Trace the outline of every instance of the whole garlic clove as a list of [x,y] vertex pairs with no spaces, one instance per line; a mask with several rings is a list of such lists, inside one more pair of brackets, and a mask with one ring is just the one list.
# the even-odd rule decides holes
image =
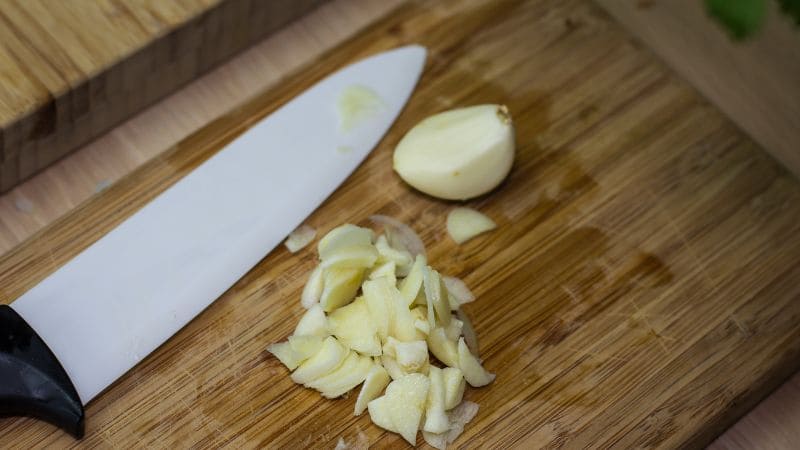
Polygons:
[[514,128],[507,107],[500,105],[488,104],[450,110],[428,117],[415,126],[401,139],[394,152],[394,169],[407,183],[419,190],[432,196],[450,200],[464,200],[484,194],[495,188],[508,174],[513,164],[515,148]]

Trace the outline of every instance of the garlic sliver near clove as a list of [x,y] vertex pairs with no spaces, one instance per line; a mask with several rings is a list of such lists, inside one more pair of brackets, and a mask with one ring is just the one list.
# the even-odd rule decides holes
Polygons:
[[484,194],[499,185],[509,172],[513,163],[515,150],[514,128],[507,108],[501,105],[487,104],[445,111],[427,118],[412,128],[401,140],[395,150],[393,160],[394,168],[403,180],[415,188],[432,196],[450,200],[464,200]]
[[448,233],[457,244],[461,244],[482,233],[496,228],[496,224],[487,216],[473,209],[464,207],[460,207],[452,209],[447,217],[446,225]]

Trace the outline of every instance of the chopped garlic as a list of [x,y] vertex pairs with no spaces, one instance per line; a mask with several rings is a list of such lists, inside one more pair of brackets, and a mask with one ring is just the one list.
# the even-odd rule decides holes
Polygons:
[[459,309],[455,313],[462,325],[461,334],[463,335],[467,346],[471,352],[477,356],[479,353],[479,346],[477,336],[471,321],[464,311]]
[[311,273],[301,295],[301,305],[307,309],[311,308],[313,305],[318,304],[322,294],[324,285],[323,282],[323,272],[322,267],[317,266]]
[[463,338],[458,341],[458,349],[459,367],[462,371],[466,380],[471,386],[476,387],[484,386],[490,383],[495,379],[495,375],[486,371],[478,360],[476,356],[471,353]]
[[310,335],[324,337],[328,335],[327,324],[327,319],[323,310],[319,305],[314,305],[304,314],[298,323],[294,331],[294,335]]
[[[301,304],[307,309],[288,341],[270,345],[267,349],[292,371],[292,380],[329,398],[345,396],[358,385],[362,385],[354,410],[357,416],[367,409],[375,425],[400,434],[409,442],[414,443],[421,426],[426,440],[446,446],[463,431],[464,414],[476,412],[461,405],[469,404],[462,401],[466,384],[482,386],[495,379],[482,366],[477,357],[477,345],[473,346],[474,332],[467,317],[460,308],[461,303],[475,299],[465,286],[461,289],[428,265],[423,250],[410,253],[407,249],[416,247],[417,234],[394,240],[381,235],[375,240],[372,230],[347,224],[334,229],[321,238],[318,244],[320,263],[311,273],[302,293]],[[431,362],[430,353],[447,366],[443,370]],[[392,218],[386,223],[386,233],[394,225]]]
[[302,225],[291,232],[284,243],[286,247],[291,253],[295,253],[309,244],[316,236],[316,230],[308,225]]
[[[442,279],[449,294],[450,300],[454,300],[459,306],[471,302],[475,300],[475,296],[461,279],[450,276],[443,276]],[[451,309],[458,309],[457,305],[455,308],[451,301]]]
[[355,408],[355,415],[357,416],[363,413],[367,408],[367,404],[374,399],[377,398],[389,383],[391,379],[388,373],[384,367],[378,363],[374,363],[367,376],[356,401]]
[[494,229],[496,225],[490,218],[479,212],[473,209],[464,207],[454,208],[448,215],[447,220],[447,230],[451,237],[456,243],[461,244],[484,232]]

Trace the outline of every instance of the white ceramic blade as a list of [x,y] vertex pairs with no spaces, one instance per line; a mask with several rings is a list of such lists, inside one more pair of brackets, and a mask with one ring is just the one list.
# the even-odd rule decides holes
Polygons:
[[[424,66],[426,51],[420,46],[409,46],[382,53],[347,67],[326,78],[239,136],[222,150],[10,305],[36,330],[58,358],[72,380],[84,405],[206,308],[276,246],[337,188],[380,140],[407,102]],[[340,129],[336,101],[345,89],[355,85],[367,87],[377,95],[383,104],[346,133]]]

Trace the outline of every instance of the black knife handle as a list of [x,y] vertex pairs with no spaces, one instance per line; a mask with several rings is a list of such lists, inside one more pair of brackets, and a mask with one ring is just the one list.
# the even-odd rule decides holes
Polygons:
[[78,439],[83,437],[85,429],[83,405],[73,385],[65,371],[53,353],[27,322],[8,305],[0,305],[0,416],[29,416],[49,422],[68,432]]

